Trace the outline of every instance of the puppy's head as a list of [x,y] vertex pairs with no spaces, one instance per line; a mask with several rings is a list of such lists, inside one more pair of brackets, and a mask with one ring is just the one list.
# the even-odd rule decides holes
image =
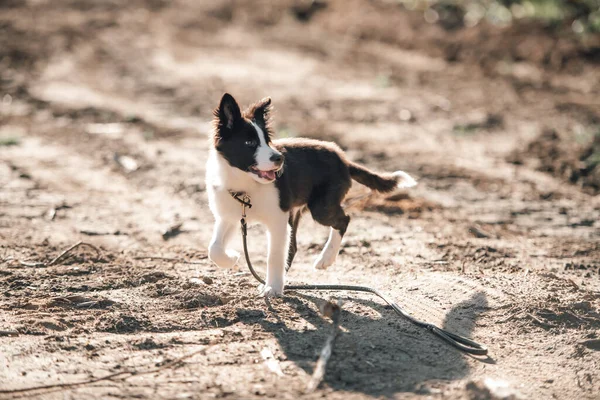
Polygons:
[[272,147],[269,126],[270,98],[265,98],[247,109],[243,114],[235,99],[230,94],[224,93],[219,106],[214,112],[215,119],[214,146],[230,165],[245,172],[259,183],[269,183],[274,181],[283,166],[283,155]]

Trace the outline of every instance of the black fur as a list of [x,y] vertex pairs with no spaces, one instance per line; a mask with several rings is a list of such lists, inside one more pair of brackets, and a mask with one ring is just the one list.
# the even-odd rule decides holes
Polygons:
[[362,184],[380,192],[386,193],[396,189],[399,179],[392,174],[386,173],[376,173],[361,165],[352,162],[348,162],[349,171],[352,178]]
[[230,94],[226,93],[222,98],[219,107],[214,110],[215,119],[214,122],[215,126],[214,145],[217,150],[228,162],[232,166],[248,172],[255,163],[254,155],[257,147],[260,143],[257,131],[252,125],[250,121],[255,122],[265,134],[265,141],[270,144],[271,140],[269,123],[268,125],[271,98],[264,99],[253,106],[242,115],[239,106],[235,100]]

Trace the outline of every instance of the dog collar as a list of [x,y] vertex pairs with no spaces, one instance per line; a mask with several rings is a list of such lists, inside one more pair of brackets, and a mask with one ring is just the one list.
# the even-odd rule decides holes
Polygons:
[[243,205],[249,208],[252,208],[251,200],[250,196],[245,193],[246,192],[241,192],[229,191],[229,192],[233,199],[234,199]]

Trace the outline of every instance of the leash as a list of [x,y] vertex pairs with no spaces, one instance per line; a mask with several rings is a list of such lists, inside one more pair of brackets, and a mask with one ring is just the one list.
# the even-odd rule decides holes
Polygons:
[[[487,347],[465,337],[450,332],[435,325],[419,320],[412,316],[389,298],[377,290],[367,286],[323,284],[315,285],[307,284],[305,285],[286,285],[284,290],[336,291],[345,291],[364,292],[374,294],[386,302],[397,314],[406,319],[415,325],[426,329],[442,339],[454,347],[466,353],[476,355],[487,355],[488,351]],[[242,217],[240,221],[241,225],[245,258],[249,269],[254,278],[262,284],[266,284],[263,278],[255,271],[250,260],[247,245],[247,235],[246,208],[251,208],[252,206],[249,196],[244,193],[238,192],[230,192],[231,196],[242,204]]]

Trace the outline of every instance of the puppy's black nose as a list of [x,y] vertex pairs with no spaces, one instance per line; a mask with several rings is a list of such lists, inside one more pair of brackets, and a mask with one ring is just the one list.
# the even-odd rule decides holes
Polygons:
[[270,161],[274,162],[275,163],[282,163],[283,161],[283,155],[280,153],[275,153],[270,157]]

